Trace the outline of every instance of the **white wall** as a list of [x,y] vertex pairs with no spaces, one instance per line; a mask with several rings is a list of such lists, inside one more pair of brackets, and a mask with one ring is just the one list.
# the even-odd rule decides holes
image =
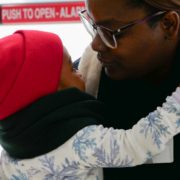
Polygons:
[[[58,23],[55,24],[51,23],[45,24],[41,23],[43,24],[28,24],[8,25],[0,25],[0,37],[2,37],[8,35],[12,33],[16,30],[23,29],[35,29],[40,30],[53,32],[59,35],[63,41],[64,44],[67,48],[72,57],[72,61],[80,57],[85,47],[90,43],[91,39],[91,38],[81,23],[64,23],[66,24]],[[40,3],[50,2],[54,2],[81,1],[85,1],[83,0],[8,0],[0,0],[0,5],[6,4],[31,3],[35,3],[42,2]]]
[[1,25],[0,28],[0,37],[2,37],[11,34],[15,31],[21,29],[33,29],[47,31],[52,32],[58,34],[61,38],[64,44],[69,51],[70,55],[71,53],[72,60],[75,60],[80,57],[86,46],[90,43],[91,39],[91,38],[81,23],[77,23],[55,24],[48,23],[50,24],[40,24],[16,25]]

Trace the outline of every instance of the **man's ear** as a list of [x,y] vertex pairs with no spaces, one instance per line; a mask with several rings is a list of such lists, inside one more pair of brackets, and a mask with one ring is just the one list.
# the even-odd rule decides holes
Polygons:
[[165,33],[166,38],[169,39],[177,38],[178,34],[179,36],[180,26],[180,17],[178,13],[174,11],[170,11],[166,13],[162,20],[162,27]]

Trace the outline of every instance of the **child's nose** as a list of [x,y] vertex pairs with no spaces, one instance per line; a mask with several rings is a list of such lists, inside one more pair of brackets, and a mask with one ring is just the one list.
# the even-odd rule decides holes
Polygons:
[[80,74],[79,70],[76,70],[76,74],[82,79],[83,79],[83,77],[81,73]]

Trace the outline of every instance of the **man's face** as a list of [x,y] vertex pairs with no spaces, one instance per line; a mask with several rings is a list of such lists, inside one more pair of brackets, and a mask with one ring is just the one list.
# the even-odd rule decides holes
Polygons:
[[[106,46],[101,39],[97,33],[92,42],[92,48],[98,52],[97,58],[102,62],[102,64],[105,68],[106,74],[113,79],[119,80],[126,79],[138,78],[143,77],[148,77],[153,74],[156,78],[156,73],[158,74],[164,71],[166,66],[167,68],[169,63],[166,59],[167,55],[167,46],[164,39],[164,33],[159,23],[154,27],[150,27],[146,21],[144,23],[136,25],[128,29],[124,30],[122,34],[117,41],[119,46],[115,49],[112,49]],[[87,11],[89,15],[97,25],[101,25],[108,28],[112,30],[116,30],[121,27],[138,19],[141,19],[147,16],[146,11],[142,8],[134,8],[129,6],[125,2],[125,0],[86,0],[87,6]]]

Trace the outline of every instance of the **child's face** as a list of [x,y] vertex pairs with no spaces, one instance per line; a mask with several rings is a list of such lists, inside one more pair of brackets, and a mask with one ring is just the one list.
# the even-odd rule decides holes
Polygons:
[[67,89],[65,88],[75,87],[82,91],[85,91],[85,84],[79,72],[74,69],[73,68],[73,67],[70,55],[69,54],[65,47],[64,46],[63,55],[63,64],[62,68],[61,75],[60,74],[61,78],[59,84],[58,90]]

